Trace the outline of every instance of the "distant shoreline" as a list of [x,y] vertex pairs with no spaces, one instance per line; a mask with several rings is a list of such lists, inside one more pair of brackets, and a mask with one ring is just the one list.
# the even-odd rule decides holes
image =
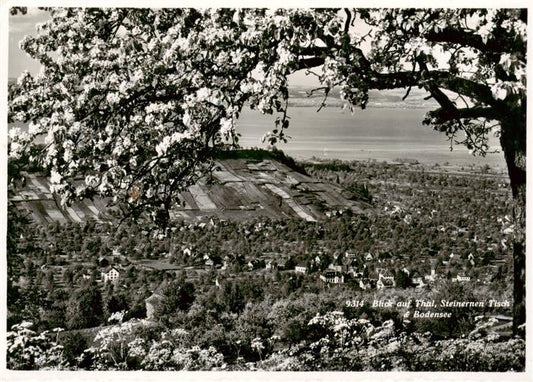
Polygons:
[[423,168],[426,173],[431,174],[440,173],[444,172],[448,175],[457,175],[459,176],[472,175],[490,178],[496,178],[508,181],[509,179],[506,168],[494,167],[483,165],[469,164],[471,165],[461,165],[445,163],[441,164],[430,164],[422,163],[415,159],[405,158],[398,158],[392,161],[371,159],[365,160],[349,160],[327,159],[318,158],[302,159],[302,160],[295,158],[296,162],[302,164],[308,163],[317,164],[321,164],[340,163],[344,164],[357,163],[374,163],[377,165],[384,165],[411,166],[415,169]]

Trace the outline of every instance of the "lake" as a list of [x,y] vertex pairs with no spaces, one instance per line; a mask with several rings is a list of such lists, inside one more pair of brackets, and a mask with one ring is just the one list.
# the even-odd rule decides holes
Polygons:
[[[379,161],[392,161],[396,159],[415,159],[422,163],[430,165],[448,163],[452,165],[483,165],[487,164],[493,168],[506,169],[498,139],[491,135],[489,142],[492,150],[497,149],[501,153],[489,154],[485,157],[472,156],[464,146],[456,144],[451,152],[446,135],[438,132],[427,126],[421,124],[427,110],[414,108],[368,108],[364,110],[356,110],[354,114],[340,108],[325,108],[318,112],[312,107],[294,107],[289,110],[290,126],[285,133],[293,138],[286,144],[278,143],[277,147],[297,159],[308,159],[312,157],[348,160],[362,160],[375,159]],[[240,144],[244,147],[268,147],[266,143],[261,143],[261,136],[274,128],[275,116],[264,115],[246,108],[237,122],[237,131],[242,134]]]
[[[480,166],[487,164],[494,169],[506,170],[503,153],[489,154],[485,157],[473,157],[464,146],[456,144],[451,152],[445,134],[440,133],[421,123],[427,110],[418,108],[375,107],[357,111],[353,114],[338,107],[327,107],[317,113],[315,107],[293,107],[288,110],[291,118],[287,135],[293,138],[286,144],[278,143],[277,147],[297,159],[309,159],[313,157],[325,159],[393,161],[397,159],[414,159],[429,165],[449,163],[451,165],[467,166],[471,165]],[[273,129],[275,116],[264,115],[246,108],[237,122],[237,131],[242,134],[240,144],[244,147],[267,147],[267,143],[261,143],[262,136]],[[489,142],[492,148],[501,151],[498,139],[491,136]]]

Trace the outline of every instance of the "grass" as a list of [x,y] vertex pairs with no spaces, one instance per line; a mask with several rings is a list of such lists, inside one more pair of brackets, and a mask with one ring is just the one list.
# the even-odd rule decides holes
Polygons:
[[135,261],[134,264],[137,265],[141,265],[146,266],[152,268],[156,270],[177,270],[181,269],[181,267],[168,263],[170,262],[159,260],[141,260],[139,261]]

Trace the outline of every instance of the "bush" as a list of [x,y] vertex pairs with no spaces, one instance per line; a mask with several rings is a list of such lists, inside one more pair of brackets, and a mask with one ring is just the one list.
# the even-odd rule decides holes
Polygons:
[[30,322],[24,322],[12,326],[11,330],[7,334],[7,345],[6,350],[7,368],[14,370],[32,370],[55,369],[63,369],[67,366],[63,352],[63,347],[52,340],[51,337],[52,333],[46,332],[38,333],[31,329],[34,325]]
[[88,346],[87,341],[84,336],[79,333],[70,333],[61,341],[64,351],[64,356],[69,365],[73,366],[77,364],[77,360],[85,350]]
[[503,339],[495,333],[476,340],[464,338],[433,341],[431,334],[424,335],[417,333],[408,334],[404,331],[399,331],[391,319],[375,327],[369,320],[348,318],[341,312],[330,312],[323,315],[317,315],[308,324],[319,333],[311,342],[299,345],[291,350],[285,349],[274,353],[260,365],[270,370],[286,370],[289,364],[299,370],[328,371],[481,371],[491,372],[523,371],[525,366],[525,341],[521,339]]

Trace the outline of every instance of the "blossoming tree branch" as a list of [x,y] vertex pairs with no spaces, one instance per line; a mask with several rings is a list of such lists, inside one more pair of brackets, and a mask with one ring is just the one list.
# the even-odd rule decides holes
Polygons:
[[[279,116],[267,138],[272,142],[285,139],[285,130],[288,126],[288,76],[301,69],[317,77],[325,97],[333,87],[339,87],[343,98],[352,107],[365,107],[370,89],[406,88],[406,97],[412,87],[425,89],[440,106],[428,113],[424,122],[447,135],[451,144],[465,144],[475,153],[483,155],[488,151],[488,134],[498,134],[507,165],[519,222],[523,228],[525,199],[526,69],[526,9],[386,9],[375,10],[345,9],[205,9],[96,9],[50,8],[50,20],[38,26],[36,35],[26,37],[21,43],[22,48],[43,66],[35,77],[25,72],[9,90],[9,120],[29,123],[29,131],[13,129],[10,134],[9,155],[13,167],[35,161],[50,172],[53,189],[63,203],[98,195],[108,197],[128,215],[150,214],[156,223],[165,225],[179,193],[213,167],[212,153],[226,143],[238,143],[234,124],[244,106]],[[515,249],[515,283],[525,285],[523,238],[517,238]],[[523,301],[523,287],[516,287],[515,300]]]

